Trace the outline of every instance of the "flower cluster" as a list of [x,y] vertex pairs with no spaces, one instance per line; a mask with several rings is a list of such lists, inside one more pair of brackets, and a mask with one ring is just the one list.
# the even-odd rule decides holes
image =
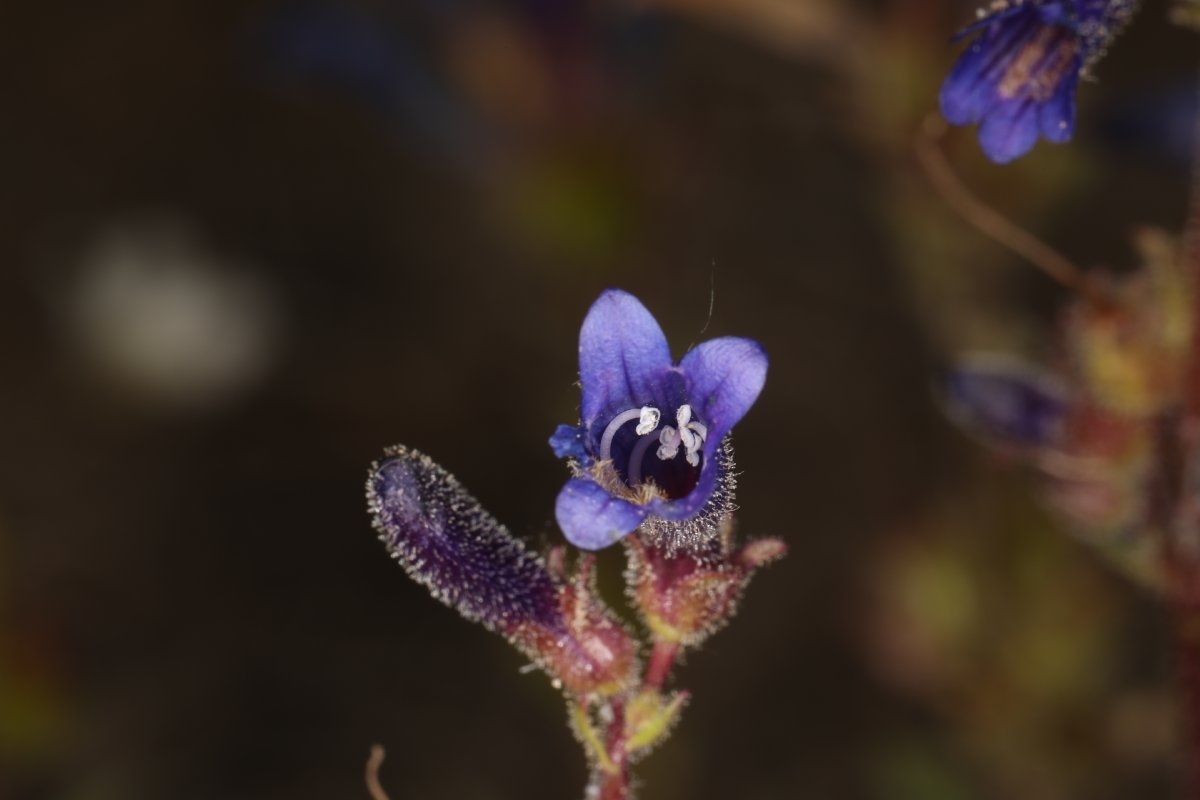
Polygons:
[[648,636],[643,642],[604,603],[594,589],[594,556],[583,554],[572,572],[562,546],[539,558],[489,515],[450,475],[424,455],[398,445],[370,468],[367,484],[368,507],[381,539],[411,577],[465,617],[501,634],[548,673],[569,698],[570,725],[582,743],[594,768],[588,796],[614,800],[628,797],[630,764],[665,738],[677,720],[689,695],[663,687],[680,652],[696,646],[730,620],[753,572],[786,553],[783,543],[769,538],[737,546],[732,534],[733,487],[730,431],[757,399],[765,380],[767,361],[761,347],[752,340],[728,337],[703,342],[675,362],[658,323],[634,296],[613,289],[602,294],[586,316],[580,335],[581,422],[575,426],[560,426],[550,442],[557,456],[568,458],[572,475],[559,494],[555,514],[568,541],[588,552],[624,540],[628,557],[627,588]]
[[995,162],[1007,163],[1030,151],[1040,136],[1056,144],[1070,140],[1075,126],[1075,93],[1081,74],[1096,62],[1132,14],[1137,4],[1132,0],[998,0],[959,36],[975,36],[942,85],[939,100],[944,119],[955,125],[979,124],[979,141],[986,155]]
[[1051,503],[1070,522],[1077,533],[1131,575],[1159,590],[1170,591],[1158,543],[1170,539],[1178,523],[1173,507],[1181,476],[1163,471],[1175,459],[1162,448],[1177,437],[1193,320],[1187,305],[1193,286],[1178,244],[1160,231],[1144,230],[1138,240],[1144,267],[1124,279],[1103,279],[1100,300],[1078,300],[1065,314],[1060,362],[1048,369],[997,356],[975,356],[963,360],[947,379],[946,394],[950,414],[967,429],[1003,451],[1028,459],[1043,476],[1042,486]]

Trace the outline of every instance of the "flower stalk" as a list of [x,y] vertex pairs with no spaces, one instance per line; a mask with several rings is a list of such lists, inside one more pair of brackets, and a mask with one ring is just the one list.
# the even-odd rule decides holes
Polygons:
[[648,646],[604,602],[595,588],[595,557],[585,551],[570,567],[564,546],[553,546],[543,557],[531,552],[493,517],[447,472],[423,454],[402,446],[391,447],[369,470],[367,505],[380,538],[409,575],[462,616],[500,634],[546,672],[567,697],[569,722],[592,765],[586,800],[630,800],[632,764],[668,736],[689,697],[685,691],[663,691],[683,647],[694,647],[729,621],[753,572],[786,553],[783,542],[766,538],[735,547],[732,534],[733,488],[731,430],[755,402],[764,384],[768,360],[753,340],[725,336],[701,343],[675,361],[659,325],[636,297],[610,289],[592,305],[580,334],[581,423],[560,426],[549,442],[557,456],[568,459],[572,475],[558,495],[556,517],[567,541],[588,552],[623,540],[628,557],[627,591],[650,639],[646,661],[639,659]]
[[[973,433],[1006,451],[1023,454],[1042,473],[1051,501],[1081,536],[1163,599],[1171,615],[1186,783],[1184,796],[1200,800],[1200,121],[1195,132],[1191,196],[1181,242],[1161,232],[1141,230],[1136,240],[1143,264],[1134,274],[1119,277],[1081,271],[976,200],[958,181],[936,146],[942,128],[925,128],[918,140],[917,157],[939,191],[969,223],[1021,254],[1052,277],[1083,295],[1064,314],[1065,364],[1048,371],[976,356],[954,372],[947,384],[949,411]],[[942,86],[941,113],[950,124],[980,124],[979,137],[986,156],[1001,164],[1026,153],[1040,136],[1056,143],[1068,140],[1074,127],[1074,91],[1080,75],[1095,62],[1138,5],[1122,0],[1018,0],[996,4],[964,33],[976,36]],[[1057,46],[1071,61],[1046,58]]]
[[[1166,568],[1171,580],[1170,600],[1172,609],[1177,680],[1179,684],[1182,732],[1184,737],[1187,797],[1200,800],[1200,552],[1196,549],[1200,541],[1200,498],[1195,497],[1200,488],[1195,472],[1200,471],[1200,324],[1193,324],[1191,344],[1184,382],[1183,411],[1180,433],[1183,461],[1180,499],[1174,534],[1165,550]],[[1193,136],[1194,147],[1191,190],[1182,243],[1182,256],[1185,268],[1192,277],[1192,320],[1200,322],[1200,120],[1197,121]]]
[[679,642],[655,640],[644,680],[644,686],[653,689],[658,689],[662,687],[674,664],[679,648]]

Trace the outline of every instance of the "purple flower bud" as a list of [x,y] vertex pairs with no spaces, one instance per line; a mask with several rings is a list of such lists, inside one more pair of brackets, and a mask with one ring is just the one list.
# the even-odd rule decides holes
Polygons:
[[561,625],[557,584],[539,558],[535,557],[465,491],[456,479],[423,454],[400,446],[388,450],[386,458],[372,466],[367,486],[368,505],[381,540],[414,580],[427,586],[437,599],[490,629],[506,633],[518,624],[530,622],[549,627]]
[[561,563],[553,573],[540,558],[533,555],[470,496],[455,478],[421,453],[399,446],[386,450],[387,457],[371,466],[367,484],[368,507],[381,539],[413,579],[429,588],[434,597],[471,619],[502,635],[559,681],[569,692],[607,694],[622,690],[635,677],[637,645],[627,631],[595,596],[586,568],[573,582],[566,582]]

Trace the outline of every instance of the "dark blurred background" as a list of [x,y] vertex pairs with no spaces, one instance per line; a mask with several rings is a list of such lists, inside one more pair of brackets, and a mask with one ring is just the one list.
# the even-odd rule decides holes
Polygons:
[[[678,355],[698,339],[731,333],[759,338],[772,358],[766,393],[738,430],[740,532],[785,537],[792,553],[752,585],[740,616],[676,674],[695,697],[674,737],[639,768],[646,798],[1153,798],[1174,794],[1178,762],[1166,626],[1158,606],[1056,525],[1020,468],[995,461],[942,418],[930,387],[956,351],[992,348],[1036,357],[1046,349],[1064,295],[1004,249],[975,235],[930,188],[911,158],[911,141],[957,51],[948,38],[975,12],[956,0],[646,0],[642,2],[430,0],[299,3],[182,0],[178,2],[11,3],[3,16],[0,223],[0,798],[72,800],[367,797],[361,774],[371,743],[388,748],[381,778],[394,799],[578,798],[587,772],[559,695],[507,645],[434,602],[390,561],[370,529],[362,497],[366,466],[390,443],[427,451],[534,548],[559,542],[551,510],[565,471],[545,443],[556,424],[577,418],[577,328],[591,300],[610,285],[634,291],[660,319]],[[1000,169],[981,159],[971,131],[952,132],[944,147],[958,170],[990,202],[1083,263],[1130,268],[1129,229],[1143,222],[1178,230],[1185,206],[1196,36],[1166,24],[1163,3],[1150,2],[1082,89],[1077,141]],[[602,557],[603,590],[620,603],[620,556]]]

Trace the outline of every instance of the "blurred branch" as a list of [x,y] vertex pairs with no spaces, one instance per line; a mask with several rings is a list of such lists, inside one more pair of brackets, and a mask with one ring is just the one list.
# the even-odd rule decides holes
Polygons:
[[979,231],[1021,256],[1056,282],[1101,305],[1107,304],[1107,299],[1099,286],[1089,279],[1085,271],[1059,252],[1017,225],[975,196],[953,171],[939,147],[939,143],[946,129],[946,123],[932,114],[918,132],[915,144],[915,150],[919,163],[935,189],[960,216]]
[[385,757],[385,749],[377,744],[372,746],[370,755],[366,764],[365,777],[367,788],[372,800],[390,800],[379,781],[378,772]]
[[848,3],[822,0],[660,0],[641,0],[642,4],[709,20],[731,30],[738,30],[756,40],[788,54],[802,54],[854,72],[866,60],[865,49],[869,41],[869,24]]

